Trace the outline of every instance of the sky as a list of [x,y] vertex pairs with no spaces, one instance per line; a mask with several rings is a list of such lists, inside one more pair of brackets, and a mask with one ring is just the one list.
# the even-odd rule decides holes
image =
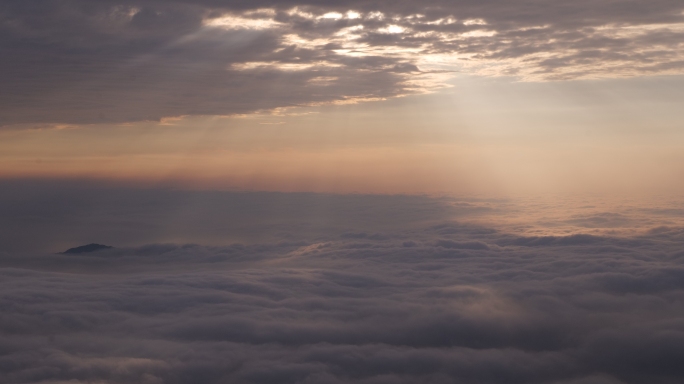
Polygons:
[[[680,383],[684,378],[684,252],[684,4],[678,0],[397,0],[40,0],[0,2],[0,373],[0,382],[55,384],[325,383],[604,384]],[[62,253],[93,242],[113,247],[88,253]]]
[[681,120],[684,14],[678,1],[529,1],[477,1],[379,2],[357,1],[269,2],[209,1],[55,1],[2,4],[2,45],[5,59],[0,65],[0,149],[0,175],[4,178],[48,178],[93,179],[145,185],[172,185],[182,188],[347,193],[471,194],[497,196],[538,193],[680,194],[683,190]]

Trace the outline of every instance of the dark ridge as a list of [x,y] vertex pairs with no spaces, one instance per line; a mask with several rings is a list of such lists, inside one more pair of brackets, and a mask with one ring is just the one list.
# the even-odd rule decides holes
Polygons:
[[62,254],[76,254],[92,252],[98,251],[100,250],[114,248],[111,246],[104,245],[100,244],[92,243],[90,244],[89,244],[73,248],[67,250]]

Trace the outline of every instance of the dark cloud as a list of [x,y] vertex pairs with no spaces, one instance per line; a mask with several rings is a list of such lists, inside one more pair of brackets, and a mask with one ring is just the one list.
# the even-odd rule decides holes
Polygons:
[[[523,383],[604,384],[679,383],[684,375],[680,362],[684,354],[684,267],[680,256],[683,241],[681,228],[660,226],[636,235],[587,235],[581,222],[577,233],[560,236],[521,236],[490,227],[507,214],[524,209],[507,200],[503,202],[396,196],[362,196],[156,191],[156,206],[145,198],[152,192],[64,185],[41,192],[33,182],[28,189],[6,188],[2,195],[3,216],[25,221],[60,220],[66,223],[63,237],[84,230],[72,222],[82,221],[102,227],[99,236],[119,226],[121,218],[105,220],[115,212],[138,221],[135,232],[154,240],[160,225],[173,216],[159,214],[180,203],[197,213],[196,230],[168,228],[198,239],[208,228],[225,228],[223,245],[173,244],[133,245],[142,238],[120,232],[115,248],[79,255],[14,250],[0,254],[0,381],[14,383],[133,383]],[[233,220],[262,235],[234,244],[227,235]],[[317,230],[297,228],[302,221],[315,221],[322,211],[330,221],[317,221]],[[84,207],[104,204],[111,208],[70,216]],[[44,244],[55,239],[37,230],[32,236]],[[585,216],[612,217],[634,215],[628,211]],[[5,218],[0,227],[6,232],[14,225]],[[482,203],[493,216],[481,216]]]
[[[93,123],[153,120],[182,115],[233,115],[278,108],[336,102],[353,102],[427,91],[444,83],[446,70],[457,70],[484,75],[513,75],[532,80],[543,80],[681,73],[684,60],[680,47],[684,29],[681,3],[673,0],[644,1],[474,1],[372,2],[361,0],[339,1],[162,1],[143,0],[97,1],[63,1],[4,2],[0,7],[0,45],[5,59],[0,64],[0,123]],[[438,67],[423,59],[439,55],[445,64]],[[320,17],[338,11],[338,16]],[[345,16],[350,9],[359,14]]]

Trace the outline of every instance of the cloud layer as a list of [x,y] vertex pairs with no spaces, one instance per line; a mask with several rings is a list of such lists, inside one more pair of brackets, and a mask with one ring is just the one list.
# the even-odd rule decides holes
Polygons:
[[[215,246],[159,244],[118,248],[77,255],[7,252],[0,256],[0,381],[16,383],[227,383],[562,383],[566,384],[677,383],[684,377],[680,362],[684,356],[682,227],[660,226],[630,236],[589,234],[583,229],[559,235],[527,235],[499,229],[496,224],[530,207],[507,201],[455,201],[373,196],[339,197],[329,195],[223,194],[211,203],[225,213],[231,199],[262,226],[263,240]],[[313,235],[305,230],[284,240],[276,218],[298,213],[309,216],[306,209],[326,207],[337,225],[324,225]],[[596,227],[602,218],[609,218],[608,231],[628,225],[635,211],[573,216],[573,220]],[[403,208],[398,219],[369,226],[365,219]],[[646,214],[655,222],[676,214],[676,207]],[[285,213],[264,209],[262,203],[279,198]],[[155,233],[147,224],[157,220],[147,212],[138,229]],[[134,199],[118,190],[120,207],[130,207]],[[91,222],[106,228],[107,221],[96,213]],[[210,224],[198,222],[198,226],[216,227],[215,218],[202,214]],[[489,225],[475,223],[486,212]],[[226,223],[237,217],[224,216]]]
[[489,76],[508,75],[535,81],[682,73],[683,8],[678,1],[574,1],[435,1],[411,2],[323,1],[249,2],[237,1],[169,2],[147,1],[103,1],[95,3],[75,0],[51,2],[8,2],[0,7],[0,45],[6,58],[0,65],[0,82],[5,90],[0,97],[0,124],[35,123],[90,123],[158,120],[165,117],[189,115],[231,115],[322,103],[349,103],[426,92],[445,85],[451,70]]

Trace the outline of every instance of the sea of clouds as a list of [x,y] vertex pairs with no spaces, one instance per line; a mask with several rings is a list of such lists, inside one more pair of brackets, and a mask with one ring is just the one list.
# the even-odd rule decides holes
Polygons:
[[[680,383],[684,375],[684,230],[677,222],[682,208],[667,206],[606,211],[600,206],[580,206],[555,223],[562,233],[535,235],[535,219],[540,228],[551,228],[552,206],[536,207],[532,202],[399,196],[203,192],[50,186],[29,183],[4,189],[1,201],[3,238],[0,253],[0,382],[11,383],[530,383],[565,384]],[[75,247],[89,240],[103,242],[116,248],[83,254],[57,254],[60,237]],[[184,233],[200,242],[169,241]],[[27,233],[34,223],[33,243],[16,234]],[[526,225],[514,220],[526,216]]]

